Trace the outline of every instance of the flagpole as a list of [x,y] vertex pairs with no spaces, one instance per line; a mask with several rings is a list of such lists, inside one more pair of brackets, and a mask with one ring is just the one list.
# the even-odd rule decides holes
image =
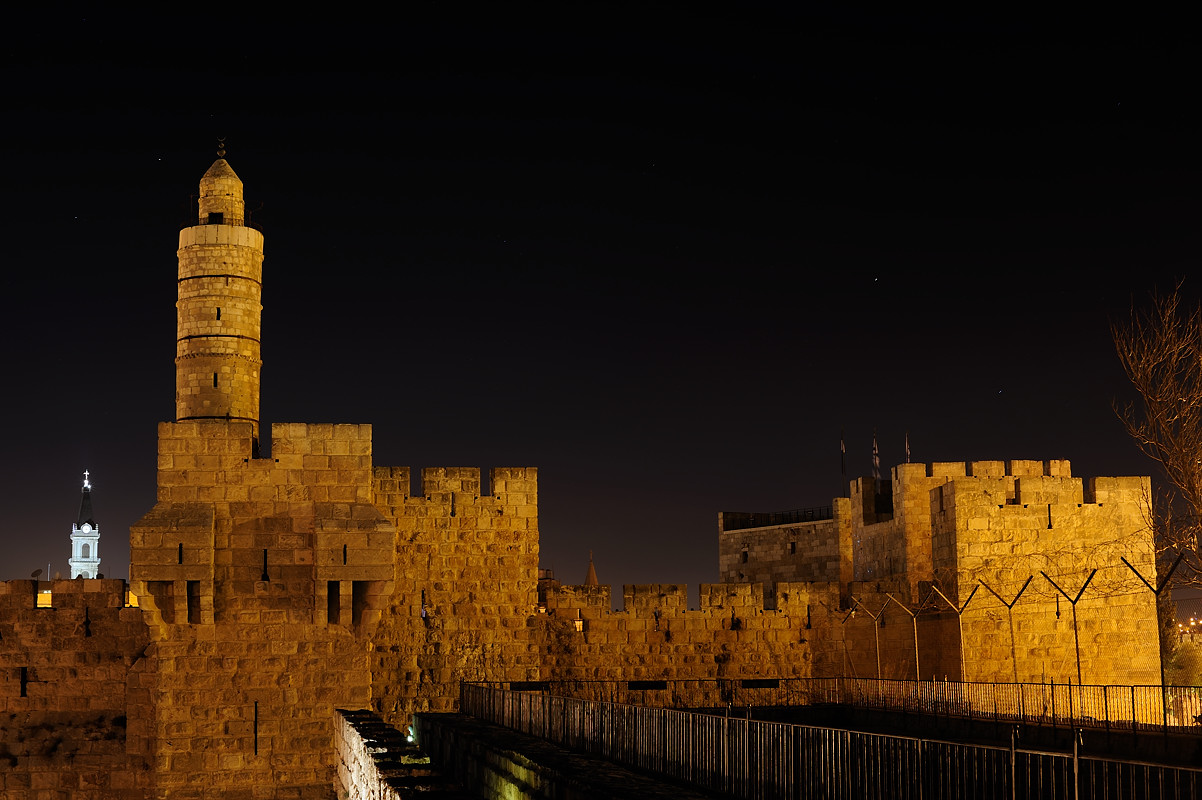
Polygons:
[[841,462],[841,468],[842,484],[840,488],[839,496],[842,496],[842,492],[847,489],[846,454],[846,450],[844,434],[844,431],[841,427],[840,440]]

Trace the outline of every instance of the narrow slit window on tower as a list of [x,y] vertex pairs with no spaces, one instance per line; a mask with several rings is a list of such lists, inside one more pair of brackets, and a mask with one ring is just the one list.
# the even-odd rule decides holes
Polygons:
[[220,307],[216,307],[216,320],[220,320],[221,318],[221,309]]
[[213,387],[216,388],[218,387],[218,373],[214,373],[213,376]]

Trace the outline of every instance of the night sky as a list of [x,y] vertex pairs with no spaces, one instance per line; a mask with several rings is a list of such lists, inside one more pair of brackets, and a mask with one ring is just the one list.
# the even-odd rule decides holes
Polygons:
[[848,477],[870,473],[874,428],[884,468],[903,460],[907,433],[914,461],[1070,458],[1076,476],[1150,474],[1155,468],[1124,435],[1111,404],[1131,397],[1109,339],[1108,321],[1180,277],[1199,296],[1199,50],[1176,20],[873,16],[800,4],[729,5],[723,14],[606,4],[560,4],[553,16],[477,15],[468,7],[404,5],[395,17],[252,19],[219,9],[180,19],[69,16],[17,26],[3,44],[4,367],[0,472],[0,578],[20,578],[48,565],[65,576],[83,469],[91,469],[105,575],[126,577],[129,525],[154,505],[156,422],[173,419],[176,239],[221,135],[264,239],[262,422],[372,422],[376,465],[539,467],[541,563],[566,582],[583,581],[590,549],[604,583],[716,581],[716,513],[821,506],[843,491],[838,443],[845,430]]

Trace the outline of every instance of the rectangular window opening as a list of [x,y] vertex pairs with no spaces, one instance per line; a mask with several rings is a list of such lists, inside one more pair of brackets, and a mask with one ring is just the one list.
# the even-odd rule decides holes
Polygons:
[[214,373],[213,376],[213,387],[216,388],[218,387],[218,373]]
[[510,690],[516,692],[543,692],[548,691],[550,686],[549,682],[541,681],[512,681],[509,685]]
[[223,224],[224,220],[224,212],[210,212],[208,215],[208,224]]
[[200,594],[200,581],[190,580],[186,582],[186,592],[188,624],[201,624]]
[[628,690],[646,691],[667,690],[667,682],[663,680],[632,680],[628,682]]
[[371,582],[365,581],[352,581],[352,625],[359,626],[362,620],[362,615],[367,606],[368,589]]
[[340,581],[327,581],[327,624],[338,624],[340,620]]

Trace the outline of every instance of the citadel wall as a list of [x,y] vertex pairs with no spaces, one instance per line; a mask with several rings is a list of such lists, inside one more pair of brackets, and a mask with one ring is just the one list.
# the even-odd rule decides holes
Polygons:
[[997,680],[1078,682],[1072,600],[1076,598],[1077,637],[1081,644],[1081,680],[1087,683],[1159,683],[1158,629],[1154,595],[1122,561],[1123,557],[1154,585],[1156,572],[1153,544],[1143,507],[1151,491],[1148,477],[1094,478],[1086,491],[1082,479],[1069,476],[1066,461],[1060,474],[1025,474],[976,478],[956,478],[931,494],[937,581],[954,603],[963,604],[975,587],[981,587],[963,613],[965,647],[974,655],[965,661],[967,680]]
[[152,782],[153,695],[158,668],[153,654],[147,652],[150,636],[138,608],[125,607],[125,582],[117,580],[54,580],[50,607],[37,607],[37,582],[26,580],[0,582],[0,739],[0,795],[10,800],[25,800],[39,797],[141,799]]
[[273,424],[272,459],[254,458],[252,423],[209,420],[159,424],[158,504],[131,529],[131,588],[141,599],[158,666],[153,735],[157,792],[174,798],[278,796],[325,797],[337,767],[330,745],[334,708],[367,706],[371,700],[370,636],[392,591],[394,526],[371,504],[371,428],[365,425]]
[[727,530],[720,512],[719,519],[719,577],[725,583],[763,583],[770,603],[775,594],[774,589],[776,582],[846,582],[851,579],[851,550],[850,499],[837,497],[833,502],[833,518],[792,524]]
[[[1138,507],[1147,479],[1097,478],[1086,490],[1064,462],[982,462],[897,466],[886,485],[860,478],[826,522],[726,532],[719,536],[724,584],[703,584],[698,609],[689,609],[684,586],[625,586],[623,611],[611,611],[609,587],[548,587],[545,614],[538,614],[537,469],[493,469],[486,488],[476,468],[425,468],[415,497],[409,468],[374,466],[370,425],[272,424],[271,458],[258,458],[259,327],[262,236],[243,226],[241,182],[221,158],[202,179],[198,221],[180,237],[176,421],[159,425],[156,506],[131,528],[131,590],[142,608],[125,608],[120,581],[55,582],[54,609],[37,609],[30,581],[0,584],[0,705],[8,713],[0,759],[6,796],[24,798],[46,789],[79,797],[327,798],[336,778],[335,709],[372,709],[393,724],[406,724],[412,712],[454,710],[460,681],[635,680],[805,677],[811,675],[1067,680],[1072,606],[1050,589],[1052,580],[1075,593],[1095,566],[1099,570],[1076,608],[1082,643],[1082,677],[1089,682],[1154,682],[1156,631],[1153,599],[1117,559],[1123,554],[1154,582],[1151,540]],[[987,585],[1009,599],[1026,577],[1035,576],[1011,611],[980,587]]]
[[[1154,546],[1144,507],[1150,490],[1147,477],[1095,478],[1086,486],[1071,474],[1070,462],[1014,460],[897,465],[890,476],[891,512],[878,510],[877,482],[867,477],[851,483],[849,502],[835,504],[835,521],[850,529],[852,582],[844,584],[838,614],[825,617],[825,634],[814,653],[815,673],[876,676],[875,653],[881,649],[881,677],[939,677],[983,681],[1078,681],[1072,600],[1076,599],[1077,637],[1082,645],[1080,679],[1088,683],[1159,683],[1159,650],[1154,596],[1120,558],[1124,558],[1155,584]],[[755,531],[757,548],[750,548],[746,573],[763,578],[792,576],[777,554],[794,540],[797,531],[786,526]],[[916,673],[913,614],[917,614],[918,668]],[[875,628],[862,621],[876,615]]]
[[609,586],[561,586],[547,589],[546,615],[539,615],[541,679],[555,681],[674,680],[708,680],[724,678],[797,678],[811,675],[811,615],[819,601],[837,600],[837,586],[807,583],[780,584],[774,608],[765,608],[763,585],[758,583],[701,584],[698,609],[689,609],[686,586],[677,584],[624,585],[623,610],[611,611]]
[[395,562],[395,589],[382,624],[373,636],[373,707],[385,720],[403,725],[414,711],[451,711],[457,707],[460,680],[537,680],[539,672],[538,649],[530,619],[537,605],[538,541],[536,468],[497,468],[490,473],[487,494],[483,492],[478,468],[431,468],[422,470],[420,496],[410,496],[410,470],[406,467],[384,467],[374,470],[372,489],[378,505],[395,529],[395,545],[388,558]]

